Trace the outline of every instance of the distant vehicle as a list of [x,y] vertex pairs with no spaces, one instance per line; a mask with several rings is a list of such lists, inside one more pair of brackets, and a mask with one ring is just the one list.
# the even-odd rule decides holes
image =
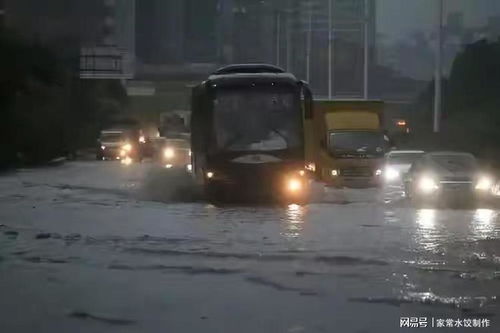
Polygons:
[[258,199],[283,200],[289,202],[300,202],[304,200],[309,183],[305,178],[304,155],[303,115],[310,116],[312,104],[312,94],[306,83],[299,80],[293,75],[276,66],[263,64],[243,64],[226,66],[213,73],[208,79],[193,89],[192,102],[191,135],[193,158],[193,170],[196,181],[203,185],[209,200],[230,200],[243,196],[251,200]]
[[189,138],[181,139],[173,139],[161,138],[157,141],[159,145],[157,150],[156,161],[166,168],[185,168],[188,172],[192,172],[191,165],[191,155],[190,142]]
[[329,185],[340,187],[344,186],[363,187],[377,186],[381,184],[383,158],[390,145],[389,139],[385,134],[382,127],[384,102],[376,101],[350,100],[315,100],[314,105],[314,111],[312,120],[306,120],[305,134],[306,138],[306,146],[307,168],[316,175],[317,179]]
[[137,132],[126,129],[109,129],[101,131],[98,143],[96,158],[98,160],[107,160],[105,159],[120,160],[128,157],[134,160],[141,160],[142,158],[139,145],[139,138]]
[[387,183],[394,182],[400,182],[404,177],[409,170],[412,164],[423,156],[425,152],[420,150],[393,150],[386,154],[385,160],[385,164],[383,170],[384,174],[384,178]]
[[422,158],[413,163],[407,175],[404,180],[406,196],[412,200],[416,204],[439,204],[454,203],[467,204],[487,199],[491,196],[494,183],[494,179],[489,175],[482,172],[478,163],[474,156],[468,153],[456,152],[435,152],[425,154]]

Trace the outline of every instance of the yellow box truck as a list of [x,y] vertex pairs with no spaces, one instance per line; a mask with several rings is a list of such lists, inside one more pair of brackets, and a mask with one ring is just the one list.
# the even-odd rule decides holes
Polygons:
[[315,100],[312,119],[305,121],[306,168],[313,172],[318,180],[335,187],[369,187],[381,185],[382,166],[384,155],[389,148],[388,139],[383,130],[383,113],[384,103],[380,101],[354,100]]

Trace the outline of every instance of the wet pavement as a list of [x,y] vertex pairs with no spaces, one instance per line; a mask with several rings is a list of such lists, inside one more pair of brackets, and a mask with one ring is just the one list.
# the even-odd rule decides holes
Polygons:
[[315,183],[312,203],[301,206],[215,206],[203,201],[182,172],[158,169],[149,163],[126,166],[113,162],[75,162],[52,168],[31,169],[0,175],[0,332],[404,332],[410,328],[400,328],[401,320],[415,321],[427,331],[452,331],[438,326],[454,325],[453,331],[500,332],[500,251],[500,210],[489,208],[467,210],[447,209],[414,209],[403,199],[401,188],[325,190]]

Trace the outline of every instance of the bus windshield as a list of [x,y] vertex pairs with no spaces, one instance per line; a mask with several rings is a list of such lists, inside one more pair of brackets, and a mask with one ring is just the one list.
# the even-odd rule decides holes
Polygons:
[[268,151],[290,149],[302,146],[301,113],[299,97],[291,89],[277,88],[272,89],[255,87],[251,88],[241,88],[219,89],[214,102],[214,122],[216,137],[217,149],[231,151]]

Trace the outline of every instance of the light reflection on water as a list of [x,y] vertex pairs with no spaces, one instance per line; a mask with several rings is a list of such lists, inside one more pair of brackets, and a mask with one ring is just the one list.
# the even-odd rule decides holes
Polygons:
[[471,230],[474,236],[480,238],[491,237],[495,237],[495,223],[498,216],[498,212],[490,209],[477,209],[472,217],[471,226]]
[[424,249],[430,250],[438,246],[438,241],[439,237],[438,232],[436,226],[436,209],[421,209],[416,211],[416,221],[417,225],[416,240],[417,244]]
[[287,207],[286,212],[286,217],[283,236],[289,239],[300,237],[303,230],[304,219],[305,209],[304,207],[296,204],[292,204]]

